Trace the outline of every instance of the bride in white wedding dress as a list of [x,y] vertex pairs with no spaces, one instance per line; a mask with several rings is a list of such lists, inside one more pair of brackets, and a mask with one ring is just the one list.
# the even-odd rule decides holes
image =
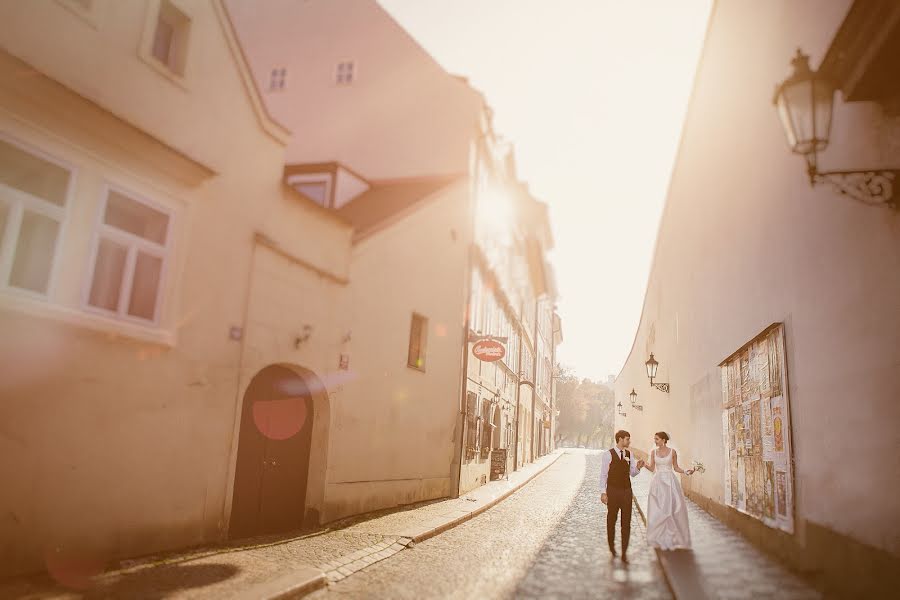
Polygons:
[[664,432],[658,432],[655,436],[656,447],[651,453],[646,467],[654,473],[650,485],[648,504],[647,527],[646,537],[649,545],[664,550],[691,549],[691,541],[686,502],[677,473],[692,474],[693,470],[685,471],[678,466],[677,453],[674,449],[668,447],[669,436]]

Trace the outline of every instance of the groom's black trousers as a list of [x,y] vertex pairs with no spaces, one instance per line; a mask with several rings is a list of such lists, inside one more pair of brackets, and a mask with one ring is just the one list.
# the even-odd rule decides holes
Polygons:
[[619,511],[621,510],[622,554],[626,554],[629,542],[633,499],[633,494],[631,488],[624,488],[608,487],[607,492],[608,500],[607,509],[607,534],[610,551],[614,551],[615,547],[615,526]]

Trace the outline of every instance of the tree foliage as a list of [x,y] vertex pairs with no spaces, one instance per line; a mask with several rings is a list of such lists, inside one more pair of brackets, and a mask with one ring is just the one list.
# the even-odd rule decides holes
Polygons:
[[557,405],[560,412],[558,420],[557,443],[567,442],[572,444],[598,448],[612,445],[614,422],[614,391],[605,385],[585,378],[580,378],[570,369],[558,365],[559,377],[557,381]]

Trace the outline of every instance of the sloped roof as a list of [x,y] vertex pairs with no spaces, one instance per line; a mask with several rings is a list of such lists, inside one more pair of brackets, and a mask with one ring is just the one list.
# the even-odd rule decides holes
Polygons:
[[355,229],[354,241],[358,241],[396,222],[422,206],[424,202],[440,191],[464,179],[465,175],[452,175],[378,182],[372,182],[372,188],[337,210],[337,214],[352,224]]

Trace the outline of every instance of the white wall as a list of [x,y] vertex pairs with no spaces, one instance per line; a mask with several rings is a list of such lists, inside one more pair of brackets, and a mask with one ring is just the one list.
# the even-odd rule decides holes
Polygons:
[[[271,69],[284,66],[289,70],[286,91],[264,93],[272,113],[297,134],[287,153],[290,164],[337,160],[370,180],[445,174],[458,174],[467,172],[469,143],[476,131],[482,98],[456,77],[451,77],[373,0],[268,0],[263,4],[250,0],[227,0],[260,88],[267,91]],[[338,61],[355,60],[356,81],[347,87],[334,84]]]
[[[616,382],[617,400],[626,405],[633,386],[644,413],[628,410],[628,417],[617,424],[631,430],[634,445],[646,449],[655,430],[667,430],[682,450],[682,461],[703,460],[709,470],[690,482],[697,492],[722,503],[724,457],[721,416],[721,383],[717,365],[773,322],[786,323],[787,366],[793,426],[798,535],[802,542],[804,519],[884,550],[900,552],[900,508],[889,480],[900,468],[896,425],[900,419],[895,380],[900,358],[900,276],[900,213],[862,206],[823,187],[809,187],[802,158],[790,155],[771,99],[774,85],[789,74],[789,60],[798,45],[811,54],[816,67],[850,3],[823,3],[807,0],[788,3],[772,2],[717,2],[660,228],[641,321],[631,355]],[[836,102],[832,146],[821,159],[825,168],[850,168],[898,161],[888,150],[900,135],[900,120],[883,118],[877,105]],[[652,350],[660,364],[658,380],[672,384],[671,395],[650,389],[643,364]]]
[[[470,240],[466,181],[441,190],[411,215],[355,245],[351,269],[349,316],[352,324],[352,340],[349,346],[351,381],[333,403],[334,418],[326,499],[328,520],[358,513],[450,495],[450,471],[457,435],[455,429],[460,403],[462,334],[466,283],[467,245]],[[410,323],[413,311],[428,318],[425,373],[407,366]]]

